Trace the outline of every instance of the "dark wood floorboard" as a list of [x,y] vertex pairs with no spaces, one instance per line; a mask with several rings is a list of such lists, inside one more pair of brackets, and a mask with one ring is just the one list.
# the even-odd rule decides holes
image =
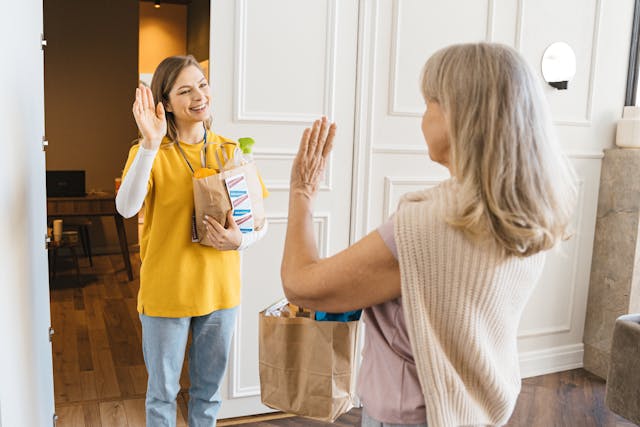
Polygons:
[[[57,278],[51,281],[51,309],[52,325],[56,332],[52,343],[56,410],[59,417],[58,427],[144,427],[144,398],[147,377],[141,350],[141,330],[136,308],[136,299],[139,286],[139,254],[131,254],[135,279],[129,283],[122,259],[119,255],[94,256],[94,266],[90,268],[86,258],[80,258],[81,276],[78,282],[69,259],[58,257]],[[569,371],[525,379],[513,416],[507,425],[511,427],[630,427],[635,425],[612,413],[604,404],[605,382],[581,368]],[[326,426],[347,427],[360,426],[361,409],[356,408],[341,417],[333,424],[297,417],[257,421],[246,420],[242,425],[248,427],[313,427]],[[181,392],[178,401],[178,426],[186,426],[187,392]],[[183,374],[182,387],[188,388],[188,380]]]

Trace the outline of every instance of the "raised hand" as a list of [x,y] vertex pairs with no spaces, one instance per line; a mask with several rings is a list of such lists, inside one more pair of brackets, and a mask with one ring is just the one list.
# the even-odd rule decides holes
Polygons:
[[135,120],[142,137],[141,143],[144,148],[149,149],[155,149],[159,147],[161,142],[167,131],[167,126],[164,107],[160,101],[155,107],[152,93],[150,88],[140,84],[136,91],[136,95],[133,107],[133,112]]
[[305,129],[301,138],[300,146],[292,167],[291,176],[291,191],[301,193],[311,199],[314,197],[325,168],[327,158],[332,148],[336,129],[335,123],[329,124],[325,116],[320,120],[316,120],[311,128]]

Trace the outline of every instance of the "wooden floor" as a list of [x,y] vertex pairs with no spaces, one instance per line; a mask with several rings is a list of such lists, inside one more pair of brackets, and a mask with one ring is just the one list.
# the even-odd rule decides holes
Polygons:
[[[58,278],[51,280],[51,307],[52,325],[55,331],[52,344],[56,411],[59,417],[57,427],[144,427],[144,396],[146,385],[146,373],[141,351],[141,330],[136,305],[140,261],[136,253],[131,256],[136,280],[128,282],[121,255],[95,256],[93,269],[82,257],[80,283],[76,279],[70,259],[58,258]],[[576,427],[603,426],[630,427],[635,425],[608,411],[604,404],[605,382],[581,369],[525,379],[515,411],[508,425],[515,427]],[[276,419],[242,419],[243,426],[250,427],[360,426],[361,409],[354,409],[331,424],[295,417]],[[181,392],[178,398],[178,426],[186,426],[187,398],[186,392]],[[237,420],[225,420],[217,425],[237,425]],[[188,387],[188,379],[183,375],[183,386]]]

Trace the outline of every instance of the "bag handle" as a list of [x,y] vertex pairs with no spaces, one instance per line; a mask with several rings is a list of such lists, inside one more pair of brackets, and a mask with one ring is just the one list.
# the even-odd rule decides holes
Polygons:
[[[215,150],[215,157],[220,171],[226,170],[226,167],[230,160],[231,160],[227,154],[227,152],[223,149],[225,145],[230,145],[234,146],[234,158],[236,158],[236,152],[240,149],[238,143],[226,141],[219,144],[219,150]],[[219,152],[222,154],[222,160],[219,153]]]

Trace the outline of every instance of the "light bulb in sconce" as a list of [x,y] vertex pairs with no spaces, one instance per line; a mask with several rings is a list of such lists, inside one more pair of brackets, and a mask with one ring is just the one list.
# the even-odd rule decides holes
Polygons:
[[575,76],[576,70],[576,56],[572,49],[567,43],[561,42],[557,42],[550,45],[544,52],[541,65],[543,77],[549,85],[559,90],[567,89],[569,81]]
[[154,7],[156,8],[160,8],[160,0],[155,0],[154,3]]

